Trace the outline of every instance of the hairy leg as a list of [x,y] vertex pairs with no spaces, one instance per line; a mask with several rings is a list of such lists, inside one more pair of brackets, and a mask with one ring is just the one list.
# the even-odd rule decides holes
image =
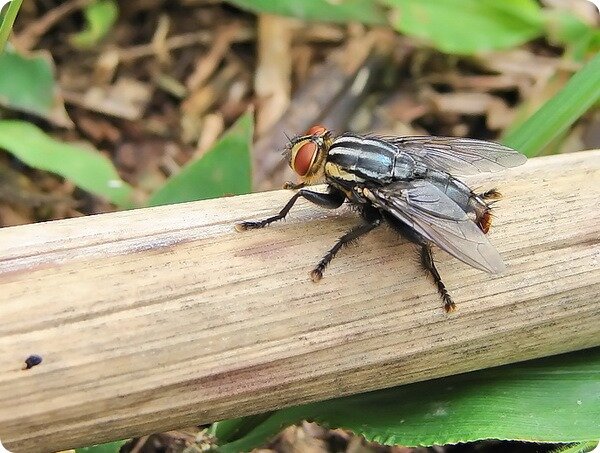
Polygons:
[[327,253],[310,273],[312,279],[315,283],[322,278],[324,270],[341,248],[373,230],[381,224],[381,218],[374,218],[367,221],[367,223],[363,223],[353,228],[341,237],[338,241]]
[[333,209],[339,208],[343,203],[345,199],[344,193],[336,189],[330,187],[328,192],[323,193],[305,189],[301,189],[292,196],[292,197],[278,214],[259,221],[247,221],[236,224],[236,230],[241,231],[252,229],[262,228],[271,223],[285,218],[297,200],[301,197],[324,208]]
[[421,245],[420,257],[422,266],[431,274],[437,287],[439,293],[444,303],[444,308],[446,312],[454,311],[456,307],[443,282],[434,262],[432,250],[430,245]]

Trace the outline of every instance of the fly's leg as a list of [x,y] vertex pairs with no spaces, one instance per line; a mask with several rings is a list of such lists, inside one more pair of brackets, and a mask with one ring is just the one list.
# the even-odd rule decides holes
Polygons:
[[297,200],[301,197],[324,208],[333,209],[339,208],[343,203],[345,199],[344,193],[336,189],[330,188],[329,192],[324,193],[316,192],[306,189],[301,189],[292,196],[292,197],[278,214],[260,221],[247,221],[236,224],[235,226],[238,231],[243,231],[251,229],[263,228],[271,223],[285,218]]
[[420,259],[421,265],[433,278],[439,293],[444,303],[444,308],[446,312],[454,311],[456,307],[443,282],[434,262],[432,248],[422,236],[413,229],[388,213],[382,212],[384,219],[391,225],[404,237],[410,241],[420,246]]
[[444,308],[446,312],[450,312],[454,311],[456,307],[443,282],[434,262],[432,250],[430,245],[422,245],[420,255],[422,265],[432,276],[437,287],[439,293],[444,303]]
[[370,232],[381,224],[381,218],[376,218],[369,221],[369,223],[364,223],[355,227],[341,237],[338,241],[328,252],[311,272],[310,275],[313,281],[317,282],[322,278],[324,270],[341,248],[353,241]]

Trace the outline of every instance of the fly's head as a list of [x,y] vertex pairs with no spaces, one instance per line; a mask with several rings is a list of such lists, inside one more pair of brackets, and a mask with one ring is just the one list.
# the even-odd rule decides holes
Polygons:
[[331,132],[322,126],[313,126],[303,135],[292,138],[284,153],[292,170],[300,176],[303,185],[308,185],[317,184],[324,181],[325,177],[324,170],[327,154],[332,142]]

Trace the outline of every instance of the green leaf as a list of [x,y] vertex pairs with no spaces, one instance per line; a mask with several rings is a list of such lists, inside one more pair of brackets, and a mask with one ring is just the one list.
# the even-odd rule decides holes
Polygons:
[[96,45],[110,30],[116,21],[118,16],[118,7],[115,0],[98,0],[88,5],[84,10],[84,15],[86,22],[85,29],[79,33],[71,37],[71,42],[77,47],[84,49],[89,49]]
[[7,120],[0,120],[0,149],[6,150],[31,167],[55,173],[73,182],[81,188],[103,197],[121,207],[131,207],[132,188],[121,179],[110,161],[95,150],[58,141],[54,139],[35,126],[25,121]]
[[72,124],[65,111],[63,102],[58,96],[55,84],[53,67],[50,57],[42,54],[29,57],[23,56],[13,51],[8,50],[0,55],[0,104],[6,108],[21,111],[40,116],[60,126],[68,126]]
[[503,138],[503,143],[521,152],[530,157],[539,154],[553,140],[561,134],[586,112],[590,108],[600,100],[600,54],[598,54],[571,78],[561,91],[548,101],[524,123],[511,126]]
[[591,442],[583,442],[575,444],[571,444],[565,447],[554,450],[552,453],[588,453],[593,451],[596,447],[600,447],[599,441],[595,441]]
[[260,414],[222,421],[213,423],[208,431],[211,437],[218,439],[221,444],[227,443],[243,437],[269,419],[274,412],[267,412],[269,413]]
[[253,129],[252,115],[248,113],[241,117],[227,132],[216,145],[201,158],[188,164],[176,175],[169,180],[153,194],[148,203],[153,206],[212,198],[228,195],[249,193],[251,189],[251,174],[250,149],[252,141]]
[[550,41],[558,45],[565,46],[565,54],[577,61],[583,61],[587,53],[594,54],[600,51],[600,28],[592,26],[584,22],[575,15],[568,11],[558,10],[546,14],[547,29]]
[[[598,440],[600,436],[600,347],[585,351],[495,368],[316,403],[276,411],[265,421],[244,436],[219,447],[222,453],[245,451],[263,443],[285,426],[307,419],[335,428],[348,429],[363,436],[368,440],[388,445],[421,446],[436,445],[487,439],[514,439],[541,442],[565,443]],[[220,422],[223,430],[228,422]]]
[[393,8],[392,19],[393,26],[400,32],[423,39],[438,49],[447,53],[468,54],[512,47],[542,35],[544,22],[539,5],[533,0],[404,0],[384,0],[387,4]]
[[121,440],[119,441],[85,447],[78,448],[74,451],[77,453],[118,453],[123,445],[129,441],[127,440]]
[[4,1],[0,1],[0,54],[4,51],[5,46],[9,36],[12,30],[13,25],[22,2],[22,0],[14,0],[12,1],[8,0],[8,7],[4,7],[6,0]]
[[255,13],[265,13],[296,17],[305,20],[324,21],[342,23],[350,21],[357,21],[368,24],[382,24],[387,21],[383,10],[374,0],[346,0],[342,1],[318,0],[228,0],[232,4]]

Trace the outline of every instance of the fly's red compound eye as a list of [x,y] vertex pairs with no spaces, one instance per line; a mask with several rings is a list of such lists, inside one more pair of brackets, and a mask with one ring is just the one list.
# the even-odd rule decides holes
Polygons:
[[309,141],[300,146],[298,150],[295,155],[293,162],[293,168],[296,173],[301,176],[305,176],[309,171],[315,159],[317,154],[318,148],[317,144]]
[[326,131],[328,130],[324,127],[320,125],[315,125],[310,128],[306,133],[306,135],[316,136],[320,136],[325,135]]

